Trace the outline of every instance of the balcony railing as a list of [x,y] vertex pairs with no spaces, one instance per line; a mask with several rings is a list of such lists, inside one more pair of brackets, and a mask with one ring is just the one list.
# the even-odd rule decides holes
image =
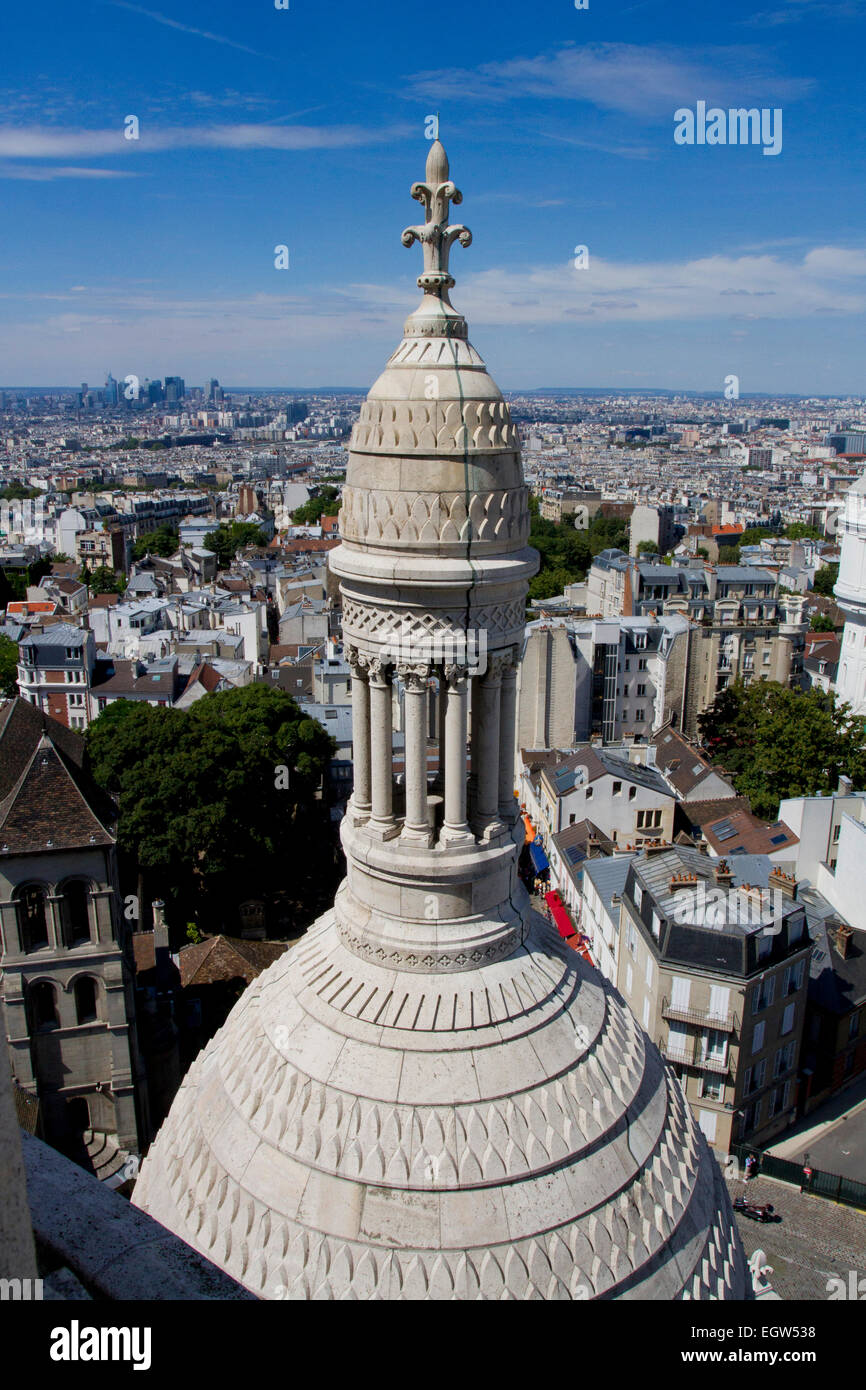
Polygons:
[[667,1060],[680,1065],[721,1075],[727,1075],[730,1070],[730,1060],[726,1049],[724,1056],[705,1052],[700,1045],[699,1040],[682,1044],[672,1042],[669,1038],[661,1038],[658,1046]]
[[731,1033],[735,1031],[738,1025],[738,1017],[730,1011],[724,1015],[717,1015],[709,1009],[683,1008],[665,998],[662,1002],[662,1016],[667,1019],[692,1024],[696,1026],[715,1029],[721,1032]]

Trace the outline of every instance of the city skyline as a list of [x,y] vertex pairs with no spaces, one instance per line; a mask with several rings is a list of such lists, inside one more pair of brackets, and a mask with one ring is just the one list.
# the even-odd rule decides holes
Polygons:
[[[838,53],[863,39],[862,5],[728,6],[724,16],[625,3],[578,11],[565,0],[531,13],[514,1],[457,13],[447,55],[431,48],[424,18],[385,2],[376,17],[344,3],[326,14],[300,4],[237,15],[227,3],[155,9],[113,1],[67,11],[51,3],[51,20],[18,12],[7,23],[7,81],[0,95],[0,175],[6,199],[0,379],[44,387],[134,371],[156,378],[166,356],[193,382],[215,374],[241,391],[266,381],[305,391],[335,380],[362,389],[392,346],[394,318],[413,309],[415,268],[394,234],[434,112],[470,195],[461,210],[476,243],[453,257],[457,303],[467,314],[504,390],[571,389],[723,392],[726,376],[738,375],[741,395],[856,396],[862,380],[866,266],[858,136],[864,113],[861,93],[838,81]],[[766,148],[676,144],[675,112],[715,106],[782,113],[776,157]],[[279,246],[287,247],[288,269],[274,269]]]

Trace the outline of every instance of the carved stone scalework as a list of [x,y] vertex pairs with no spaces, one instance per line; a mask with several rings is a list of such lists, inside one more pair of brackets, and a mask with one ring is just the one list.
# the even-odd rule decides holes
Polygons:
[[[295,946],[246,990],[224,1027],[196,1059],[142,1168],[133,1200],[255,1293],[273,1299],[743,1299],[753,1291],[724,1181],[674,1075],[613,990],[534,910],[518,875],[514,771],[516,662],[522,647],[527,589],[539,559],[527,546],[528,508],[517,437],[505,403],[450,300],[450,246],[472,238],[448,213],[460,199],[438,140],[429,149],[425,179],[411,188],[426,217],[402,237],[423,247],[422,301],[363,407],[349,453],[340,545],[328,554],[343,597],[343,634],[352,681],[355,794],[340,829],[347,869],[333,905]],[[435,677],[440,696],[438,776],[427,792],[428,690]],[[404,788],[394,789],[395,679],[402,681]]]

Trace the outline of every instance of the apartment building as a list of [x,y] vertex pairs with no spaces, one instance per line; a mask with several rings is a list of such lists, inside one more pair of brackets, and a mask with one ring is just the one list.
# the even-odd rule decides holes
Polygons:
[[609,620],[543,619],[528,625],[518,679],[517,747],[570,747],[600,733],[603,743],[617,743],[628,735],[644,741],[665,724],[682,719],[688,662],[689,622],[679,615],[669,618],[623,617]]
[[606,615],[682,616],[688,622],[688,656],[680,726],[689,737],[696,736],[698,715],[715,701],[716,695],[740,678],[746,685],[759,678],[801,685],[808,620],[802,595],[776,596],[776,582],[765,570],[743,566],[670,566],[641,563],[614,549],[597,556],[587,579],[587,606]]
[[95,638],[91,631],[61,623],[30,634],[19,642],[17,677],[20,694],[26,700],[68,728],[84,730],[89,723],[90,691],[96,660]]
[[629,848],[659,837],[672,841],[676,797],[674,791],[654,768],[634,762],[600,747],[583,746],[572,753],[555,755],[555,760],[540,767],[532,796],[537,812],[536,824],[547,846],[554,835],[580,821],[589,820],[618,847]]
[[710,861],[698,851],[672,846],[649,846],[630,863],[620,901],[617,984],[636,1017],[674,1067],[707,1140],[723,1155],[736,1142],[766,1144],[796,1118],[798,1097],[797,1070],[805,1018],[812,942],[793,879],[762,856],[741,855],[729,861]]

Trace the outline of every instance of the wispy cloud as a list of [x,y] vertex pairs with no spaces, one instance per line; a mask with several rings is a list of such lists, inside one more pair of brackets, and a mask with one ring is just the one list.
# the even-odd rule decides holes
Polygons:
[[188,148],[302,150],[355,147],[387,142],[414,133],[415,127],[407,125],[379,130],[360,126],[319,126],[231,123],[202,126],[150,127],[142,120],[139,140],[126,140],[122,127],[89,130],[42,126],[0,126],[0,158],[52,159],[87,156],[93,157]]
[[99,180],[123,178],[134,178],[139,176],[129,171],[70,166],[41,166],[9,165],[0,167],[0,180],[5,179],[40,182],[62,179],[94,179]]
[[[825,246],[813,248],[799,260],[769,255],[716,255],[679,262],[631,262],[605,260],[590,253],[589,269],[576,270],[571,261],[553,266],[504,267],[458,277],[457,302],[472,324],[536,327],[586,320],[601,323],[633,323],[733,319],[792,319],[824,314],[857,315],[866,311],[866,249]],[[358,305],[402,304],[406,297],[385,286],[354,285],[345,292]]]
[[866,0],[787,0],[782,8],[758,12],[740,21],[745,25],[758,28],[775,27],[798,22],[802,19],[814,20],[845,20],[861,18],[866,10]]
[[181,23],[162,14],[130,2],[130,0],[102,0],[102,2],[116,8],[139,14],[153,21],[182,32],[194,35],[219,44],[227,46],[256,57],[276,61],[274,55],[262,53],[228,38]]
[[507,102],[523,97],[587,102],[600,108],[650,118],[670,115],[672,108],[698,96],[722,103],[749,98],[765,102],[802,96],[814,85],[811,79],[782,77],[772,71],[765,50],[744,46],[690,52],[661,45],[651,46],[610,43],[565,46],[551,53],[484,64],[474,69],[447,68],[418,72],[408,79],[418,96],[428,100]]

